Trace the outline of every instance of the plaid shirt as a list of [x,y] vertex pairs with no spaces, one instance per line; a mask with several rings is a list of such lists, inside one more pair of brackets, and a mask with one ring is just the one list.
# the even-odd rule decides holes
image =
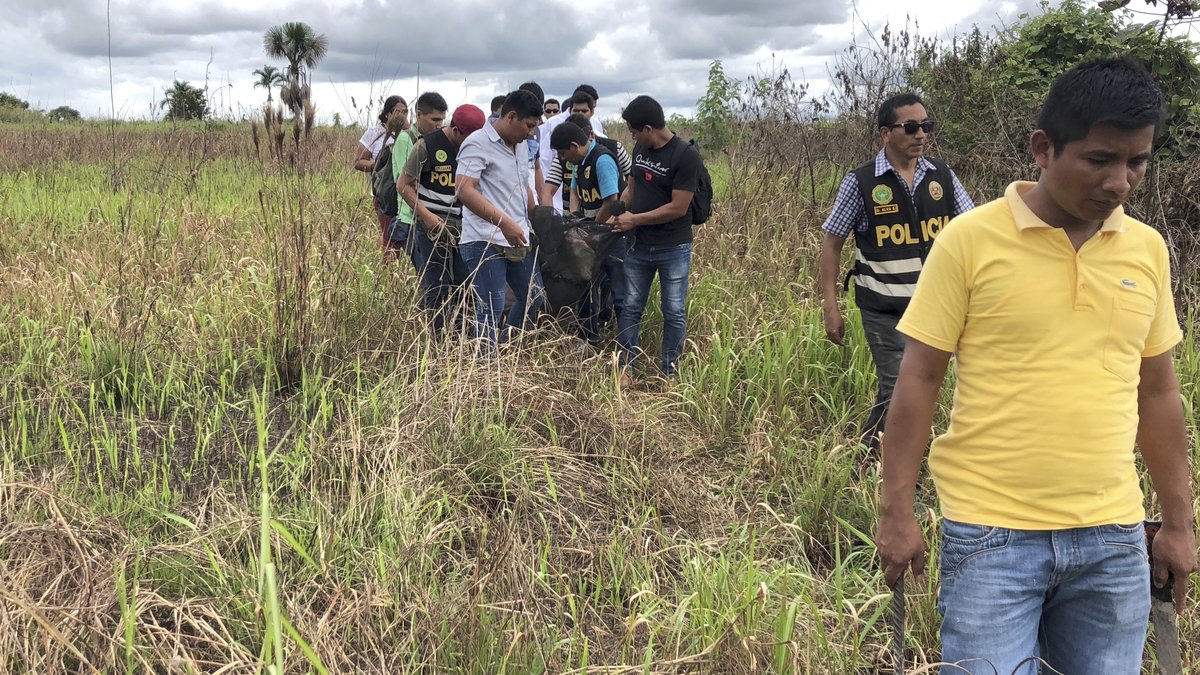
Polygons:
[[[868,227],[868,218],[858,185],[853,173],[848,173],[841,183],[831,213],[822,226],[825,232],[840,238],[847,238],[853,230],[866,231]],[[959,215],[974,208],[974,203],[961,184],[956,175],[951,171],[951,181],[953,185],[953,200],[954,216]],[[914,199],[912,189],[892,166],[886,157],[885,153],[882,149],[875,158],[875,176],[880,176],[889,171],[895,173],[908,194],[910,201]],[[918,158],[914,179],[914,185],[920,185],[928,170],[937,171],[935,165],[923,156]]]

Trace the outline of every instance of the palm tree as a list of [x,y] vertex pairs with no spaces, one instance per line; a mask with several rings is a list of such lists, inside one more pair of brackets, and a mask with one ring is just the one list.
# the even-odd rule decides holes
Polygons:
[[276,67],[269,65],[265,65],[260,69],[253,70],[253,75],[257,76],[258,80],[253,84],[254,88],[262,87],[267,89],[268,95],[267,105],[269,105],[273,102],[272,92],[272,88],[276,86],[280,86],[286,81],[283,75]]
[[325,35],[316,33],[308,24],[301,22],[287,22],[281,25],[271,27],[264,33],[264,49],[268,56],[287,60],[289,64],[286,71],[286,83],[281,89],[281,100],[297,115],[303,108],[303,103],[309,94],[309,72],[328,52],[328,40]]
[[167,109],[166,120],[202,120],[206,118],[209,112],[208,104],[205,95],[205,91],[186,82],[175,80],[172,86],[164,91],[164,98],[159,106]]

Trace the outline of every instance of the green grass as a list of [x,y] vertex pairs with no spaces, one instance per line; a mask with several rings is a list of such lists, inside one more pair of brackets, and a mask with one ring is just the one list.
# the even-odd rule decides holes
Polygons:
[[[585,360],[551,329],[529,337],[489,364],[477,363],[462,343],[435,340],[418,321],[408,267],[383,264],[362,178],[345,169],[356,135],[320,132],[294,171],[257,154],[245,128],[168,127],[123,129],[114,172],[105,127],[0,130],[10,163],[0,174],[0,363],[0,575],[0,670],[19,672],[200,672],[226,666],[275,672],[866,672],[886,667],[885,594],[870,541],[877,504],[874,471],[857,472],[853,431],[873,397],[873,376],[861,329],[851,315],[845,349],[826,342],[812,288],[819,216],[792,190],[750,185],[752,174],[716,163],[717,215],[699,231],[689,302],[689,348],[678,383],[646,379],[632,390],[615,387],[607,354]],[[937,659],[937,615],[932,586],[911,592],[909,645],[917,664]],[[1193,333],[1176,353],[1193,440],[1200,369]],[[1191,654],[1200,649],[1194,609],[1181,624]],[[924,488],[920,512],[933,540],[934,501]],[[652,307],[644,343],[657,345],[660,320]],[[83,150],[68,160],[61,152],[65,134]]]

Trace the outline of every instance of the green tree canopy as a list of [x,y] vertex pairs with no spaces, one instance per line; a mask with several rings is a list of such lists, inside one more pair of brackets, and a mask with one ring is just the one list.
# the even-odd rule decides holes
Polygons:
[[81,117],[80,113],[76,110],[68,106],[60,106],[49,111],[46,115],[47,119],[53,122],[70,122],[79,121]]
[[17,97],[7,92],[0,92],[0,107],[5,107],[25,109],[29,109],[30,106],[28,102]]
[[198,88],[186,82],[175,80],[172,85],[165,93],[160,106],[167,109],[166,119],[171,120],[202,120],[207,117],[209,110],[204,90]]

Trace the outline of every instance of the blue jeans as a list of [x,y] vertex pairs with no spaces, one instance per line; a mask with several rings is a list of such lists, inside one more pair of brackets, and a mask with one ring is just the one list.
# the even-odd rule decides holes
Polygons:
[[626,280],[624,260],[628,250],[628,238],[622,235],[615,243],[602,264],[600,271],[589,288],[587,294],[581,302],[579,312],[581,337],[594,346],[598,346],[600,342],[600,331],[613,315],[619,317],[624,307],[626,294]]
[[[1140,673],[1150,605],[1148,564],[1142,523],[1047,531],[1016,530],[961,523],[944,519],[940,566],[941,582],[938,604],[943,617],[941,627],[942,661],[960,664],[961,669],[943,668],[942,673],[1011,673],[1029,657],[1039,657],[1064,674],[1101,673],[1117,675]],[[1015,671],[1023,675],[1038,673],[1036,660]]]
[[504,256],[500,247],[486,242],[468,242],[459,244],[459,251],[470,274],[472,286],[476,296],[475,337],[487,339],[492,346],[504,340],[506,331],[500,331],[500,318],[504,311],[506,282],[513,290],[515,301],[508,314],[506,324],[511,327],[524,328],[540,311],[544,299],[539,268],[535,263],[535,255],[532,251],[520,262],[509,261]]
[[658,274],[661,294],[661,309],[664,323],[660,368],[664,374],[673,374],[683,350],[686,327],[686,297],[692,254],[692,243],[668,246],[645,246],[632,243],[627,250],[624,263],[626,282],[625,304],[618,318],[618,344],[621,349],[621,366],[629,366],[637,356],[640,327],[654,277]]
[[468,270],[459,253],[457,244],[444,240],[434,241],[423,226],[414,224],[409,235],[409,253],[420,284],[420,305],[431,315],[434,331],[441,331],[457,306],[457,300],[452,294],[459,287],[463,285],[468,277]]

